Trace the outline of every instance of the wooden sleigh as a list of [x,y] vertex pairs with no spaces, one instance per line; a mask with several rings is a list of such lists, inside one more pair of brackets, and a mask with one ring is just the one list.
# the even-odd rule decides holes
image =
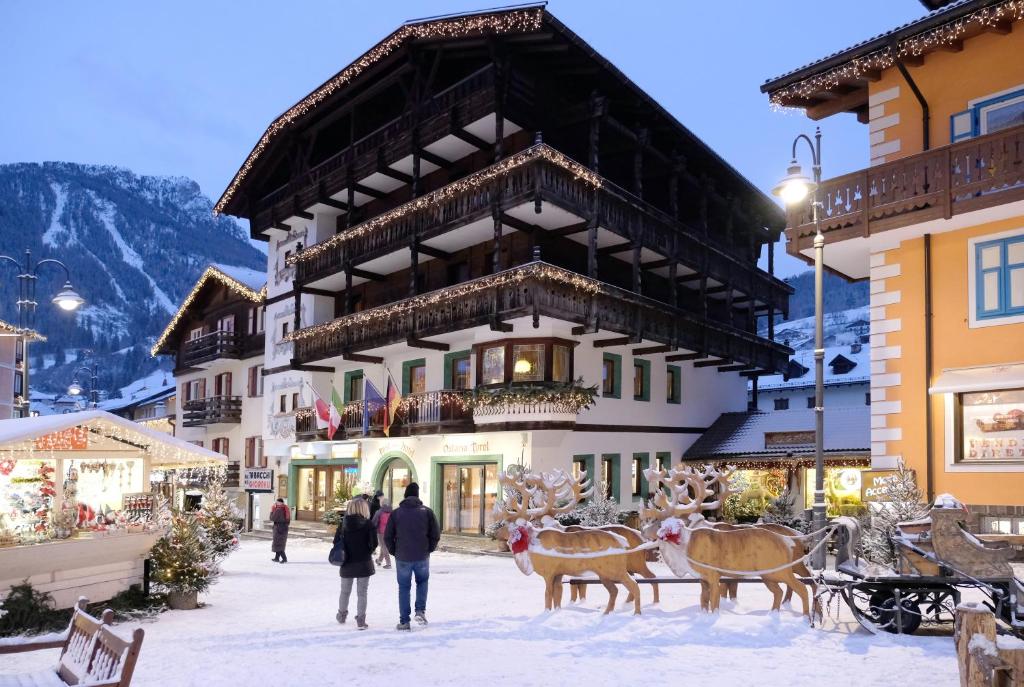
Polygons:
[[59,648],[60,653],[56,666],[31,673],[7,675],[0,675],[0,687],[63,687],[69,685],[86,685],[90,687],[129,687],[145,633],[141,628],[134,630],[130,641],[122,638],[110,630],[114,612],[106,609],[99,620],[85,612],[86,599],[80,599],[67,629],[62,633],[8,643],[0,643],[0,655]]

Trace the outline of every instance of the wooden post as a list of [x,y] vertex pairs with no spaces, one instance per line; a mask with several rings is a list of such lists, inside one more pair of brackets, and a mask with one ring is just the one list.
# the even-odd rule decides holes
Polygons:
[[978,653],[969,647],[975,635],[980,635],[994,646],[996,634],[995,618],[989,610],[979,604],[965,604],[958,605],[955,612],[954,638],[957,654],[961,687],[977,687],[992,684],[988,679],[991,675],[991,666],[980,660]]
[[501,250],[502,226],[500,201],[496,197],[492,202],[492,212],[494,236],[493,241],[492,263],[493,273],[496,273],[502,270]]
[[668,180],[669,210],[672,217],[678,220],[679,216],[679,189],[678,185],[680,173],[682,167],[681,158],[677,152],[673,152],[673,161],[672,170]]
[[353,309],[353,297],[352,292],[353,282],[351,270],[352,270],[352,263],[347,260],[344,267],[345,277],[345,291],[344,312],[345,316],[351,314]]
[[353,219],[355,214],[355,183],[354,174],[351,166],[349,166],[347,174],[347,200],[346,227],[351,227],[353,223]]
[[415,296],[418,292],[418,238],[414,236],[410,243],[410,267],[409,296]]
[[503,158],[504,124],[505,84],[507,65],[507,60],[496,43],[492,40],[492,59],[495,73],[494,84],[495,129],[494,162],[498,162]]
[[600,161],[600,138],[601,122],[604,112],[604,99],[599,96],[596,90],[591,92],[589,105],[590,113],[588,148],[588,160],[590,169],[596,173],[599,173]]
[[649,134],[647,129],[642,127],[638,127],[636,142],[636,147],[634,152],[633,171],[634,193],[639,198],[643,199],[643,153],[648,141]]
[[597,247],[598,203],[599,201],[598,191],[594,190],[591,195],[591,212],[588,221],[588,276],[594,279],[598,278]]
[[678,263],[673,260],[669,267],[670,297],[670,302],[673,307],[679,307],[678,298],[678,285],[677,281]]
[[632,266],[633,278],[633,291],[638,294],[642,294],[641,256],[642,248],[639,241],[634,245],[633,252],[633,262]]

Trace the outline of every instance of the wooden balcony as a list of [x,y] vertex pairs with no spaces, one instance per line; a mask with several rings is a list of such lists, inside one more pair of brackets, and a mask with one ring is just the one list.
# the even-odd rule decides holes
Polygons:
[[295,440],[300,442],[317,441],[323,441],[327,440],[327,429],[318,429],[314,408],[309,407],[297,408],[294,414],[295,420]]
[[771,306],[775,312],[788,313],[789,286],[712,242],[696,228],[674,218],[595,174],[597,189],[579,179],[579,171],[588,171],[542,143],[515,156],[524,160],[521,164],[500,163],[407,204],[384,216],[378,216],[295,256],[298,283],[307,284],[342,271],[347,263],[355,265],[407,248],[414,237],[423,242],[490,215],[494,198],[499,198],[502,211],[531,202],[547,201],[583,218],[592,215],[595,195],[597,224],[621,237],[624,242],[632,242],[718,281]]
[[438,390],[406,395],[397,418],[409,434],[424,434],[461,431],[473,431],[473,411],[465,402],[465,392],[449,390]]
[[240,358],[243,352],[244,337],[241,333],[232,331],[215,331],[197,338],[186,341],[183,347],[179,367],[184,368],[201,366],[219,359],[235,359]]
[[241,422],[242,400],[240,396],[213,396],[207,398],[185,401],[183,407],[182,426],[187,427],[194,427],[218,424],[232,424]]
[[[359,181],[377,172],[381,166],[389,166],[414,153],[412,113],[406,112],[327,159],[256,202],[251,220],[255,231],[262,231],[293,215],[296,209],[306,209],[317,203],[323,195],[332,195],[347,188],[350,178]],[[495,111],[495,75],[493,67],[489,65],[473,73],[439,93],[421,107],[419,114],[419,139],[423,147],[445,137],[457,129]],[[527,105],[533,102],[533,85],[517,72],[510,70],[505,106],[506,117],[525,110]]]
[[[829,244],[856,238],[865,238],[878,233],[929,221],[948,219],[959,215],[1024,199],[1024,125],[938,148],[825,181],[818,192],[823,204],[821,220],[822,230]],[[789,211],[787,224],[788,250],[795,255],[811,248],[815,231],[810,202]]]
[[485,277],[360,312],[293,332],[288,338],[294,342],[294,358],[299,365],[406,341],[411,337],[427,337],[480,326],[496,326],[514,318],[545,316],[579,325],[576,333],[599,330],[620,333],[638,340],[652,341],[768,371],[783,371],[791,349],[724,323],[712,321],[620,288],[538,261]]

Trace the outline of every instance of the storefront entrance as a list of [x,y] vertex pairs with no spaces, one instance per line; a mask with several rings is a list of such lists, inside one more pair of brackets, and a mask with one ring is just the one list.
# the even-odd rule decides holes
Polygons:
[[319,521],[333,502],[335,493],[340,485],[347,483],[351,486],[355,480],[355,473],[351,466],[317,466],[299,467],[296,471],[296,519],[300,520]]
[[494,507],[498,489],[497,475],[498,469],[496,464],[442,464],[441,475],[444,491],[441,524],[443,533],[484,534],[486,527],[494,521]]
[[399,457],[388,462],[384,469],[381,481],[378,487],[390,501],[395,508],[404,497],[405,487],[413,481],[413,473],[407,462]]

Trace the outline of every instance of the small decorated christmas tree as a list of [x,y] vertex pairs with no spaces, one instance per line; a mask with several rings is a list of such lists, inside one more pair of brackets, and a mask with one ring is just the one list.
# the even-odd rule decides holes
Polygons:
[[928,516],[928,509],[922,493],[917,487],[914,473],[901,464],[892,479],[885,484],[881,500],[877,509],[873,509],[868,524],[864,529],[861,541],[862,554],[870,561],[896,568],[897,560],[897,550],[892,538],[896,533],[898,523],[916,520]]
[[607,485],[602,480],[594,487],[592,495],[576,507],[572,514],[579,522],[579,524],[588,527],[596,527],[611,524],[618,524],[620,520],[620,513],[619,506],[615,499],[608,495]]
[[171,518],[170,531],[155,544],[151,552],[153,582],[169,592],[183,594],[204,592],[215,581],[219,574],[219,567],[212,558],[211,549],[203,528],[194,513],[174,512]]
[[239,546],[238,536],[242,520],[242,514],[226,493],[222,479],[218,478],[210,482],[204,494],[200,511],[201,524],[204,529],[213,561],[220,562]]

